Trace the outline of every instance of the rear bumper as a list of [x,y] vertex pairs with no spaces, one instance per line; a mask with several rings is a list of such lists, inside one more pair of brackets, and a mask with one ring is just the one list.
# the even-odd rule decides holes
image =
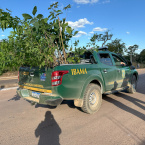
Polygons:
[[37,103],[42,104],[53,106],[57,106],[61,104],[63,100],[61,96],[53,95],[50,93],[43,93],[39,92],[40,94],[39,98],[32,97],[32,91],[27,89],[18,88],[17,91],[17,93],[18,95],[26,100]]

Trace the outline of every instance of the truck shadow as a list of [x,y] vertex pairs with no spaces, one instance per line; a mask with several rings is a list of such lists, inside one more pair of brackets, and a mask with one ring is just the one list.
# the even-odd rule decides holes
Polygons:
[[[106,101],[111,103],[123,110],[132,114],[145,121],[145,114],[142,113],[132,108],[131,108],[128,106],[117,100],[106,95],[103,95],[103,99]],[[145,102],[137,98],[137,95],[136,98],[135,98],[131,96],[127,95],[129,93],[120,93],[122,92],[114,94],[117,96],[115,97],[119,97],[124,99],[130,102],[131,102],[135,105],[144,110],[145,110]],[[139,77],[137,88],[137,93],[143,94],[141,95],[145,97],[145,91],[144,87],[145,89],[145,84],[143,80],[145,80],[145,74],[140,74]]]
[[60,145],[59,140],[59,136],[61,133],[62,132],[61,129],[58,124],[55,120],[53,115],[52,115],[50,111],[47,111],[45,115],[45,117],[44,121],[40,122],[40,123],[36,129],[35,130],[35,135],[37,139],[39,136],[39,140],[38,145]]
[[71,108],[76,108],[75,104],[74,106],[74,101],[72,100],[64,100],[61,104],[61,105],[65,104],[69,106]]
[[[122,98],[131,102],[140,108],[144,110],[145,110],[145,106],[145,102],[136,98],[126,95],[122,93],[118,93],[117,97],[118,97]],[[144,104],[144,105],[140,105],[143,104]]]
[[68,107],[79,110],[79,111],[83,112],[81,108],[74,105],[74,100],[64,100],[61,105],[65,104],[69,106]]
[[[53,106],[40,104],[36,104],[35,107],[36,108],[40,108],[38,107],[42,108],[46,108],[53,109],[57,108],[57,106]],[[30,101],[29,101],[30,103],[32,102]],[[32,103],[32,105],[33,105],[33,104]]]
[[[72,100],[65,100],[59,105],[65,105],[65,104],[69,106],[71,108],[76,108],[74,105],[74,101]],[[35,107],[36,108],[43,107],[41,108],[46,108],[53,109],[57,108],[57,106],[53,106],[40,104],[36,104]]]
[[[74,101],[72,100],[65,100],[59,105],[65,105],[65,104],[69,106],[71,108],[76,108],[74,105]],[[53,109],[57,108],[57,106],[53,106],[40,104],[36,104],[35,107],[36,108],[42,107],[45,108]]]
[[[103,95],[103,100],[104,100],[113,104],[119,108],[136,116],[141,119],[145,121],[145,114],[142,113],[132,108],[131,108],[119,101],[114,99],[115,98],[112,98],[106,95]],[[145,102],[141,100],[137,99],[122,93],[117,93],[116,96],[119,97],[120,97],[127,100],[131,102],[140,108],[144,110],[145,110]],[[144,105],[139,104],[141,103]]]
[[[71,108],[73,109],[77,109],[82,112],[83,112],[80,107],[76,107],[74,104],[74,101],[72,100],[63,100],[63,102],[59,105],[61,106],[62,105],[66,105]],[[40,104],[36,104],[35,107],[36,108],[43,107],[41,108],[45,108],[54,109],[58,107],[56,106],[52,106]],[[32,103],[30,101],[27,102]]]
[[[142,93],[140,94],[145,94],[145,74],[141,74],[140,73],[138,82],[137,87],[137,92]],[[143,82],[143,80],[144,80],[144,81]]]
[[145,140],[144,140],[138,145],[145,145]]
[[7,101],[17,101],[21,99],[21,97],[20,96],[16,94],[13,98],[12,98]]

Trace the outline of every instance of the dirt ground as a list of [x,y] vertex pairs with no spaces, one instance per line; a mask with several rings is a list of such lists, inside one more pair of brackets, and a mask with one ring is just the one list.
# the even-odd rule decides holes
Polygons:
[[18,71],[13,71],[15,72],[8,72],[4,73],[1,75],[0,76],[1,77],[7,77],[14,76],[18,76]]
[[0,91],[0,145],[37,145],[35,144],[43,145],[104,145],[145,145],[145,70],[139,70],[139,79],[137,91],[135,94],[131,94],[124,92],[108,95],[103,95],[103,100],[101,108],[98,112],[92,115],[85,114],[78,108],[74,106],[73,101],[64,101],[61,105],[56,108],[48,106],[40,105],[31,105],[31,103],[23,99],[16,95],[16,89],[4,91]]

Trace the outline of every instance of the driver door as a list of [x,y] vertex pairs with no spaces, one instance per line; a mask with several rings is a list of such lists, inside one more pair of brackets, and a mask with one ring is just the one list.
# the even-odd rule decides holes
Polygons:
[[114,54],[112,54],[112,55],[114,62],[114,63],[116,67],[117,79],[116,78],[117,88],[122,88],[127,86],[130,78],[130,75],[131,71],[129,66],[127,66],[126,62],[121,58],[118,56]]
[[110,56],[110,53],[99,53],[100,67],[102,75],[104,79],[104,83],[105,85],[106,91],[110,91],[115,90],[116,86],[116,78],[117,74],[116,70],[116,66],[114,66],[112,60]]

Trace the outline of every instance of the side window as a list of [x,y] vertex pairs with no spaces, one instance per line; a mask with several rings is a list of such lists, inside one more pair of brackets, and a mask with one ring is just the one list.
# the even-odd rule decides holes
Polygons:
[[112,55],[115,63],[117,65],[121,65],[122,64],[126,65],[126,62],[123,61],[125,60],[123,60],[117,56],[116,55]]
[[112,62],[112,61],[109,54],[105,53],[103,54],[99,54],[100,58],[100,61],[105,64],[108,65],[113,65]]

